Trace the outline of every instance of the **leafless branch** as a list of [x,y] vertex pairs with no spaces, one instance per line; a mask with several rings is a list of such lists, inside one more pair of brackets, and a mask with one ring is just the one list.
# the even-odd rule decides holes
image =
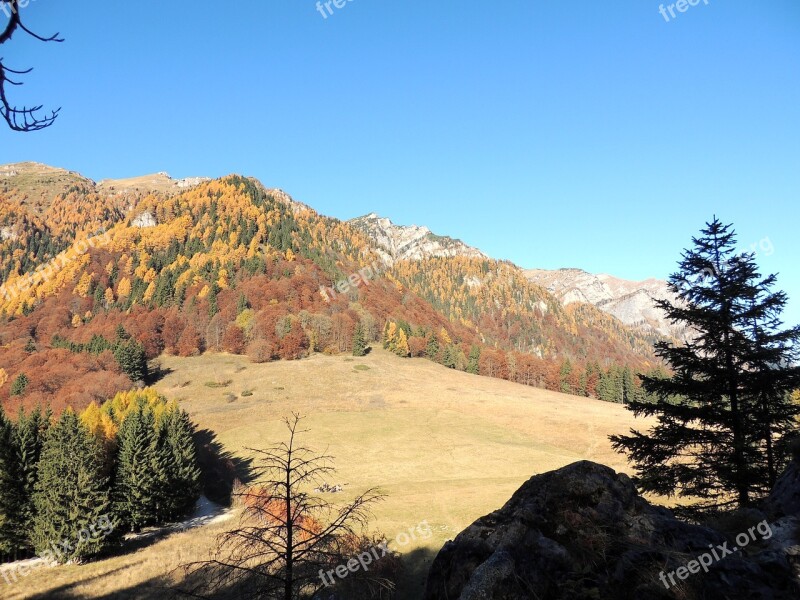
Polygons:
[[[7,73],[22,75],[32,72],[32,68],[24,70],[15,70],[5,66],[1,57],[0,60],[0,113],[12,130],[26,132],[40,130],[52,125],[58,115],[60,108],[48,112],[42,113],[43,104],[31,107],[11,105],[6,93],[6,84],[18,86],[22,83],[8,78]],[[24,25],[21,18],[19,0],[0,0],[0,11],[5,13],[9,19],[0,36],[0,45],[10,40],[15,32],[19,29],[36,39],[43,42],[63,42],[58,33],[47,37],[41,36],[37,34]]]

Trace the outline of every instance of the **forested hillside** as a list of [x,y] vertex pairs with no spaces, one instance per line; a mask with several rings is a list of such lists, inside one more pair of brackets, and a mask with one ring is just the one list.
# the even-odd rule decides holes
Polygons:
[[[37,192],[29,183],[24,193],[5,183],[10,190],[0,206],[0,255],[0,399],[11,407],[48,402],[57,410],[66,404],[81,408],[152,377],[146,362],[164,352],[187,356],[211,350],[245,354],[257,362],[299,359],[313,352],[352,352],[356,329],[367,343],[381,340],[389,322],[402,329],[408,345],[394,349],[402,356],[426,356],[450,367],[622,402],[627,371],[656,367],[648,339],[588,304],[564,307],[546,291],[526,280],[520,269],[509,263],[476,257],[456,256],[399,261],[382,271],[380,249],[360,227],[322,216],[278,191],[246,178],[231,175],[175,194],[109,194],[90,182],[60,191],[38,212],[22,200]],[[596,383],[607,378],[610,391],[601,394]],[[349,277],[351,285],[335,287]]]

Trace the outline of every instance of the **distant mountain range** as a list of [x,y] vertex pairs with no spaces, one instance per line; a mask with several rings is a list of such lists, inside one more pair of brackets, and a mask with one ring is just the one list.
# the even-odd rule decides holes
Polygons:
[[651,330],[659,335],[681,339],[685,339],[685,329],[674,325],[666,317],[663,311],[655,306],[654,300],[667,300],[672,303],[677,303],[677,298],[668,288],[666,281],[652,278],[642,281],[629,281],[605,274],[595,275],[579,269],[565,268],[556,270],[531,269],[524,271],[529,280],[543,287],[552,293],[565,305],[577,302],[589,303],[612,315],[628,326]]
[[[663,312],[655,306],[654,301],[663,299],[676,302],[676,297],[669,291],[666,281],[651,278],[644,281],[631,281],[604,274],[594,275],[574,267],[555,270],[531,269],[523,271],[526,277],[552,294],[565,306],[575,303],[588,303],[615,317],[628,326],[649,331],[664,337],[684,338],[684,329],[673,325],[666,318]],[[434,234],[426,226],[397,226],[389,220],[374,213],[349,221],[370,235],[384,255],[395,260],[420,260],[424,258],[462,256],[472,258],[489,258],[481,251],[465,244],[460,240]]]
[[[253,352],[261,359],[300,357],[309,350],[347,352],[356,324],[367,325],[369,339],[379,339],[384,325],[392,321],[405,330],[411,355],[429,355],[425,345],[433,334],[445,341],[449,353],[436,357],[454,368],[466,369],[471,350],[485,348],[479,372],[558,389],[579,389],[583,367],[593,363],[604,369],[620,364],[645,369],[657,365],[652,343],[673,334],[649,300],[664,294],[664,283],[655,280],[638,283],[576,271],[526,271],[507,261],[496,260],[454,238],[437,235],[424,226],[400,226],[374,213],[347,222],[324,216],[282,191],[245,177],[173,179],[164,173],[97,183],[77,173],[32,162],[0,166],[0,344],[0,362],[21,370],[32,360],[38,369],[61,368],[64,347],[79,349],[96,335],[114,340],[113,326],[122,325],[144,344],[151,358],[162,351],[190,354],[204,349]],[[59,386],[41,383],[41,401],[49,401]],[[240,322],[236,314],[249,304],[255,325]],[[571,372],[565,361],[578,365],[569,382],[558,382]],[[525,363],[524,356],[536,357],[542,364]],[[103,231],[102,242],[86,242]],[[35,359],[23,350],[37,347]],[[337,286],[336,296],[321,293]],[[100,367],[76,362],[82,369]]]

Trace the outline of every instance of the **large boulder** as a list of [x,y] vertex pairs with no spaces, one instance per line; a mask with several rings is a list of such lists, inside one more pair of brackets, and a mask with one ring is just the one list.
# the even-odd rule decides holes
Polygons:
[[800,517],[800,460],[794,460],[777,480],[771,493],[764,503],[764,508],[770,515],[778,518],[790,516],[796,516]]
[[478,520],[443,547],[431,566],[424,600],[625,599],[695,598],[722,599],[799,599],[800,592],[789,552],[766,539],[766,521],[757,530],[753,522],[749,544],[722,559],[723,549],[736,548],[736,540],[714,529],[686,523],[675,518],[669,510],[652,505],[639,496],[630,478],[600,464],[584,461],[529,479],[502,508]]

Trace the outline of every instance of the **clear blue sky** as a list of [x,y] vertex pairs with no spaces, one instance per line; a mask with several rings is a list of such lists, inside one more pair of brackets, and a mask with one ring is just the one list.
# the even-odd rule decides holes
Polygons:
[[43,33],[60,30],[67,42],[49,46],[19,37],[2,49],[8,65],[37,67],[15,97],[64,107],[55,127],[35,134],[15,134],[0,128],[0,163],[33,160],[76,170],[92,178],[122,177],[164,170],[175,176],[245,174],[282,189],[326,214],[346,219],[374,211],[402,224],[424,224],[526,267],[576,267],[632,278],[663,277],[673,270],[680,251],[713,213],[736,224],[743,245],[769,238],[775,252],[759,259],[764,270],[781,272],[780,285],[793,296],[789,320],[800,322],[800,237],[796,234],[800,200],[800,2],[784,0],[704,0],[667,22],[659,13],[658,0],[496,0],[492,2],[437,0],[351,0],[324,20],[312,0],[274,0],[133,2],[33,0],[25,12],[26,23]]

